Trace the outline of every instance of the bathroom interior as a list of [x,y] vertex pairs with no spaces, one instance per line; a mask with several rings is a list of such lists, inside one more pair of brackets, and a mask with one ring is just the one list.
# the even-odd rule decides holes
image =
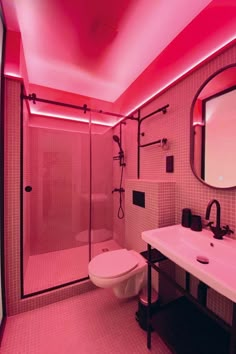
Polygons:
[[[1,233],[0,351],[4,354],[89,353],[199,353],[191,342],[185,351],[173,347],[159,332],[141,328],[137,315],[141,296],[147,288],[146,316],[151,318],[150,301],[150,282],[161,306],[173,302],[182,295],[180,286],[194,303],[199,301],[201,288],[204,295],[204,311],[230,335],[218,350],[212,349],[212,353],[236,353],[236,287],[228,294],[226,281],[236,276],[234,260],[229,266],[219,288],[203,278],[168,256],[162,261],[156,261],[160,273],[154,271],[147,253],[149,243],[144,233],[149,230],[168,230],[181,225],[182,230],[192,232],[196,239],[207,230],[212,249],[231,241],[233,251],[236,229],[235,136],[234,132],[236,80],[236,5],[234,0],[165,1],[147,0],[119,0],[57,1],[38,0],[32,1],[0,0],[1,75],[0,164],[1,211],[0,215]],[[202,230],[182,226],[183,211],[189,210],[201,220]],[[124,266],[126,257],[139,259],[132,269],[133,279],[124,268],[117,284],[113,271]],[[110,277],[109,282],[96,276],[98,262]],[[224,240],[214,231],[219,221]],[[204,273],[208,265],[201,264]],[[175,282],[177,288],[170,285],[171,280]],[[219,336],[216,329],[212,337]],[[166,327],[171,331],[170,320]],[[201,353],[211,353],[206,348]]]

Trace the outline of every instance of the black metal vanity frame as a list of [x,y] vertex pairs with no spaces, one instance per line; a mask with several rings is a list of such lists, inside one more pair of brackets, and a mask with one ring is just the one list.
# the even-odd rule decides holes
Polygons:
[[[199,285],[201,289],[198,294],[198,300],[190,294],[190,274],[186,271],[185,284],[185,288],[181,287],[175,280],[157,265],[155,264],[167,259],[169,259],[149,244],[147,246],[147,262],[148,266],[147,275],[148,300],[147,311],[147,348],[151,349],[151,333],[153,329],[157,331],[169,348],[175,353],[184,353],[193,354],[201,352],[198,346],[212,345],[210,353],[221,354],[225,353],[232,354],[236,354],[236,303],[233,303],[233,311],[232,326],[229,325],[206,307],[207,290],[208,286],[200,281]],[[152,281],[151,276],[152,268],[162,276],[184,296],[164,305],[160,305],[158,310],[153,315],[151,312],[151,297]],[[184,337],[184,344],[179,335],[183,334],[185,330],[189,332]],[[175,327],[174,329],[179,337],[175,340],[176,333],[172,332],[171,326]],[[192,341],[191,332],[192,330],[195,337],[195,342]],[[152,250],[155,250],[155,257],[153,257]],[[207,329],[207,333],[204,333],[204,329]],[[183,327],[183,332],[181,329],[181,324]],[[207,340],[212,341],[207,344]],[[217,349],[213,349],[215,344]]]

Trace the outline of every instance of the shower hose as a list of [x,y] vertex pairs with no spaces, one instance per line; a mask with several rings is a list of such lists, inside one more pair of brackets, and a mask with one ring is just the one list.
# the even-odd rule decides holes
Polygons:
[[122,165],[121,168],[121,174],[119,190],[119,207],[118,211],[117,216],[119,219],[123,219],[124,217],[124,211],[122,205],[122,194],[124,191],[123,187],[122,189],[123,173],[124,165]]

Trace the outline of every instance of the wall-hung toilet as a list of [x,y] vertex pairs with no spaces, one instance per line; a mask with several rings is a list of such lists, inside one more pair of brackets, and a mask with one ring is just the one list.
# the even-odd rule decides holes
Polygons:
[[119,298],[128,298],[137,295],[146,283],[146,259],[136,251],[124,249],[120,249],[118,250],[105,252],[94,257],[90,262],[88,268],[89,276],[92,282],[97,286],[103,288],[112,288],[115,295]]

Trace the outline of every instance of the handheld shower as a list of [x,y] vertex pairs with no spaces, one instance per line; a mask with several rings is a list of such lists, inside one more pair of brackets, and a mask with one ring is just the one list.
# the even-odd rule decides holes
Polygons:
[[123,154],[124,153],[122,148],[121,145],[120,139],[117,135],[113,135],[113,139],[118,145],[121,153]]
[[123,187],[122,188],[123,174],[123,170],[126,165],[126,164],[124,161],[124,152],[121,145],[121,138],[122,134],[121,127],[121,123],[120,126],[120,139],[118,135],[113,135],[113,140],[118,144],[119,148],[119,152],[118,156],[114,156],[113,159],[114,160],[119,160],[119,162],[121,169],[120,184],[119,188],[117,188],[113,189],[112,193],[117,192],[119,192],[119,207],[117,216],[120,219],[124,218],[124,211],[122,205],[122,193],[125,191]]

